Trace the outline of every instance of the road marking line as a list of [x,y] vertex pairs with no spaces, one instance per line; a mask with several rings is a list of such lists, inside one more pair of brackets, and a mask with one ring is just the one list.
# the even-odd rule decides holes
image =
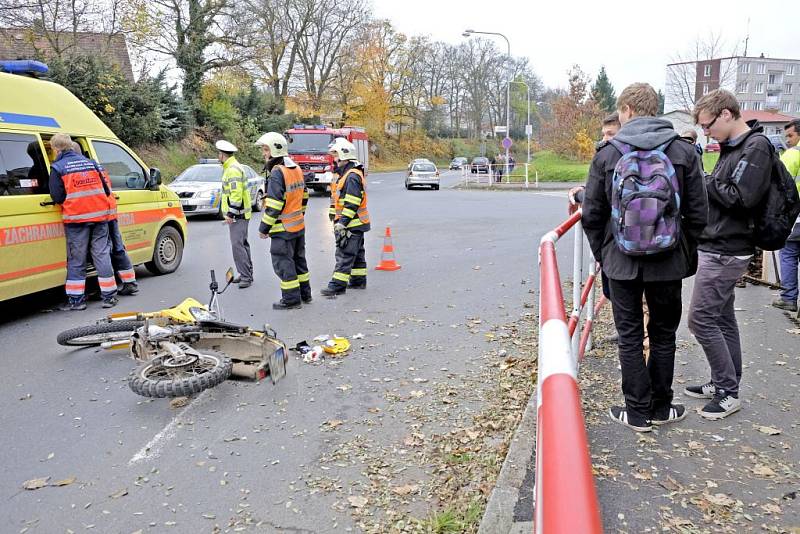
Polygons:
[[383,182],[381,181],[372,181],[369,183],[374,184],[380,184]]
[[178,426],[184,423],[188,415],[207,402],[210,397],[210,390],[205,390],[197,396],[193,402],[177,415],[160,431],[129,460],[128,465],[131,466],[137,463],[155,458],[159,456],[164,445],[176,435]]

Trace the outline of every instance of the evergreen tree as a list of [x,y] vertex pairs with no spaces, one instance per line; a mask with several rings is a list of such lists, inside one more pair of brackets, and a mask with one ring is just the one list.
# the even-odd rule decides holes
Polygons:
[[592,97],[604,111],[611,113],[616,110],[616,96],[614,88],[608,77],[604,66],[602,66],[594,83],[591,88]]
[[665,97],[662,91],[659,88],[658,93],[658,99],[659,105],[658,110],[658,114],[661,115],[664,113],[665,103]]

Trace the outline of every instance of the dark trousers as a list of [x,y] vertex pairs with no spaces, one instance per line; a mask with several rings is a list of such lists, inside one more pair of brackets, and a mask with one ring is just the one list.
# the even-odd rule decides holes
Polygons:
[[[676,344],[676,331],[680,322],[682,309],[681,292],[681,280],[670,281],[644,282],[641,278],[633,280],[609,280],[614,319],[619,336],[618,346],[622,377],[622,388],[629,415],[647,420],[666,417],[673,397],[672,387]],[[644,357],[644,317],[642,303],[643,294],[649,307],[650,318],[647,327],[650,344],[650,356],[646,363]]]
[[91,223],[64,224],[67,249],[67,277],[65,287],[70,302],[81,302],[85,300],[86,257],[91,253],[91,258],[98,275],[98,281],[103,299],[113,297],[116,293],[117,287],[111,262],[110,252],[111,248],[107,222],[89,222]]
[[108,229],[111,248],[110,252],[111,262],[114,270],[119,276],[123,283],[136,283],[135,272],[131,261],[126,250],[117,219],[114,219],[108,222]]
[[273,268],[280,281],[283,302],[291,304],[297,303],[304,299],[311,298],[310,279],[305,254],[305,239],[303,234],[296,237],[284,238],[275,237],[271,238],[270,250]]
[[337,247],[335,255],[336,263],[331,281],[330,280],[329,287],[339,288],[346,287],[348,284],[352,286],[366,285],[367,267],[364,245],[364,232],[353,232],[343,247]]

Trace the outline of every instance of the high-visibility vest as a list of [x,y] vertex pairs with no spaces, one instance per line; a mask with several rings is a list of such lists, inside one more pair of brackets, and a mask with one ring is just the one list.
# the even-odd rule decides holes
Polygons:
[[270,234],[285,231],[293,233],[299,232],[305,228],[304,222],[303,201],[305,186],[304,176],[299,166],[291,167],[287,167],[283,165],[278,165],[277,167],[283,175],[285,188],[283,209],[277,221],[270,230]]
[[62,218],[65,223],[82,223],[108,221],[116,212],[115,201],[110,200],[111,194],[107,194],[104,184],[105,179],[97,170],[92,162],[86,159],[70,161],[61,177],[65,187],[66,198],[62,206]]
[[332,192],[333,201],[335,213],[335,221],[341,217],[345,208],[343,204],[348,195],[342,196],[346,181],[350,174],[354,174],[358,176],[361,184],[362,195],[360,202],[356,199],[352,199],[354,203],[358,202],[359,207],[348,223],[347,228],[356,228],[370,223],[369,214],[367,208],[367,194],[363,172],[358,169],[352,168],[341,176]]
[[222,191],[222,211],[224,216],[229,212],[236,216],[250,219],[252,210],[251,205],[252,201],[250,197],[245,170],[232,155],[223,164]]

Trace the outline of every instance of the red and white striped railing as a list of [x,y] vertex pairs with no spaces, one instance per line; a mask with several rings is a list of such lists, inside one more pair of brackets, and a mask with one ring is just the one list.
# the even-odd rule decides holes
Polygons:
[[[575,270],[573,297],[574,303],[574,321],[570,319],[571,330],[567,323],[556,254],[556,241],[573,227],[577,227],[575,261],[578,266],[582,261],[583,239],[580,229],[581,210],[577,212],[541,239],[539,251],[540,281],[540,313],[537,401],[536,463],[535,470],[535,533],[570,533],[593,534],[602,532],[600,513],[592,472],[591,462],[577,381],[579,355],[589,338],[591,322],[587,320],[588,326],[580,340],[570,335],[577,330],[582,305],[589,299],[589,316],[595,311],[592,300],[593,290],[581,291],[580,267]],[[592,285],[597,273],[596,267],[590,277]],[[602,299],[598,304],[597,311],[602,304]]]

